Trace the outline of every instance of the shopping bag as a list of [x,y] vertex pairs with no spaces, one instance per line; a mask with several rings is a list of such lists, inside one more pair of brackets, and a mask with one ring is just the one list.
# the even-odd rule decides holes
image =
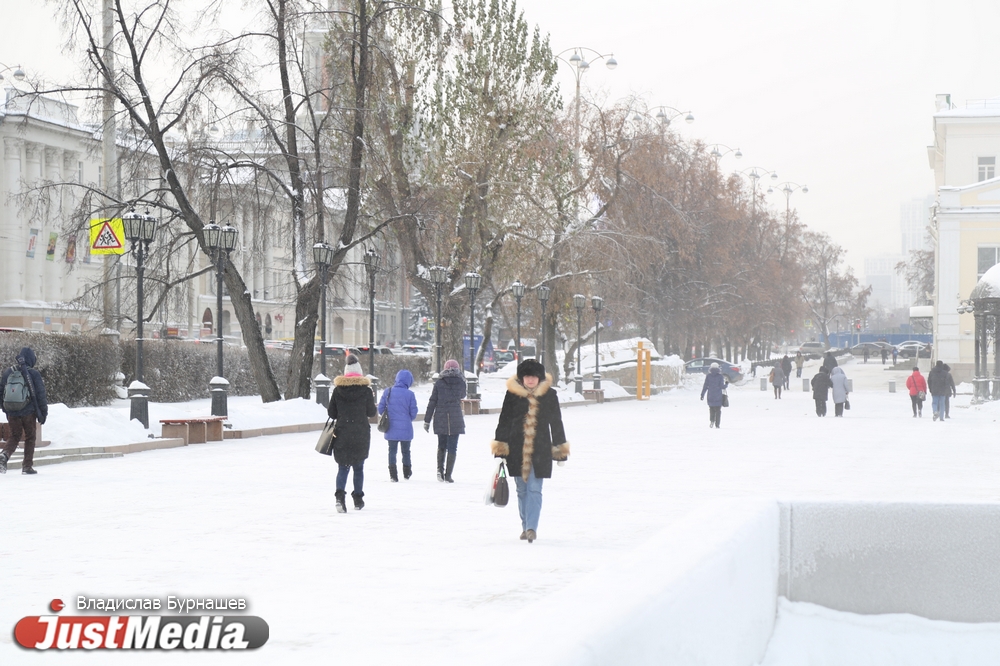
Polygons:
[[724,391],[722,397],[722,407],[728,407],[729,405],[729,400],[727,392]]
[[502,458],[500,468],[496,476],[496,480],[494,484],[493,497],[493,505],[497,507],[505,507],[509,500],[509,485],[507,477],[507,472],[505,463]]
[[499,474],[501,467],[504,462],[504,458],[496,458],[496,462],[493,472],[489,478],[489,482],[484,495],[484,505],[493,505],[494,492],[496,485],[496,480]]
[[316,451],[324,455],[331,455],[333,450],[333,443],[335,438],[333,421],[328,419],[327,422],[322,431],[316,446]]
[[926,393],[923,391],[919,391],[917,395],[918,399],[922,401],[926,399]]
[[845,400],[844,407],[845,410],[850,410],[851,408],[849,400]]
[[378,431],[384,433],[388,431],[390,427],[389,414],[388,416],[389,402],[391,398],[391,387],[387,392],[385,411],[380,415],[377,427]]

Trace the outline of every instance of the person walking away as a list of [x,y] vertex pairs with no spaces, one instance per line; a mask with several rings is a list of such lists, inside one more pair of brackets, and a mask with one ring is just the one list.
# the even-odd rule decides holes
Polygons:
[[790,377],[792,366],[792,362],[789,356],[786,353],[781,360],[781,366],[784,382],[784,389],[789,390]]
[[780,399],[781,397],[782,388],[785,382],[785,379],[781,364],[776,364],[772,369],[769,378],[774,390],[774,395],[775,399]]
[[830,380],[831,384],[833,401],[835,405],[835,417],[843,417],[844,413],[844,406],[848,399],[847,382],[847,378],[842,368],[836,366],[830,374]]
[[909,392],[914,418],[919,416],[922,417],[922,404],[926,394],[927,386],[925,379],[921,374],[918,366],[914,366],[912,373],[907,379],[905,384]]
[[894,347],[893,346],[892,353],[892,363],[894,367],[897,363],[898,349]]
[[333,456],[339,467],[336,479],[336,506],[338,513],[346,513],[345,495],[348,474],[353,470],[353,489],[352,496],[356,511],[364,507],[363,495],[364,465],[370,451],[370,417],[376,416],[377,411],[370,380],[366,378],[356,356],[350,353],[345,360],[344,374],[335,378],[327,414],[335,422]]
[[38,370],[34,367],[37,361],[34,351],[29,347],[23,347],[18,354],[14,365],[4,370],[0,378],[0,394],[2,401],[2,408],[6,415],[10,430],[10,436],[0,455],[0,474],[6,473],[8,461],[15,451],[23,435],[24,445],[24,455],[22,465],[22,474],[33,475],[37,473],[33,466],[33,459],[36,442],[37,424],[44,424],[47,419],[48,407],[44,382]]
[[833,351],[828,351],[825,355],[823,363],[823,367],[827,369],[828,376],[834,367],[836,367],[839,365],[837,361],[832,352]]
[[950,365],[946,364],[943,366],[946,373],[946,377],[950,391],[945,398],[945,418],[950,419],[950,397],[957,397],[957,391],[954,379],[951,373]]
[[394,385],[382,393],[378,408],[379,415],[388,412],[389,422],[389,430],[383,434],[388,442],[388,459],[390,480],[398,483],[397,458],[397,447],[401,446],[404,479],[409,479],[412,473],[410,448],[414,433],[412,422],[416,418],[418,411],[416,399],[410,388],[413,383],[413,375],[409,370],[403,369],[396,374]]
[[707,402],[710,410],[710,427],[720,428],[722,406],[724,393],[727,383],[725,376],[721,372],[718,363],[712,363],[709,372],[706,376],[701,394],[701,399],[704,400],[707,394],[708,398]]
[[863,361],[866,365],[869,359],[869,350],[867,346],[866,346],[864,347],[863,348]]
[[943,421],[945,417],[945,403],[947,396],[951,393],[951,389],[948,385],[947,372],[945,371],[943,361],[938,360],[927,376],[927,388],[931,394],[932,398],[933,421],[939,420]]
[[491,448],[494,456],[505,458],[508,469],[515,481],[522,532],[519,539],[532,543],[536,538],[542,503],[542,490],[543,480],[551,477],[553,460],[561,463],[568,459],[570,447],[565,435],[558,398],[555,391],[551,391],[552,377],[546,373],[543,365],[532,358],[518,364],[516,374],[507,380],[507,389]]
[[829,372],[825,366],[820,368],[816,375],[811,379],[811,385],[816,406],[816,412],[818,417],[825,417],[827,410],[828,391],[832,387]]
[[434,434],[438,436],[437,469],[437,477],[439,481],[453,483],[452,475],[457,454],[457,446],[459,435],[466,433],[461,400],[465,398],[467,389],[464,373],[456,360],[449,359],[434,386],[429,400],[424,419],[424,430],[429,431],[433,419]]
[[804,364],[804,358],[801,352],[797,352],[795,359],[796,373],[796,378],[801,378],[803,368]]

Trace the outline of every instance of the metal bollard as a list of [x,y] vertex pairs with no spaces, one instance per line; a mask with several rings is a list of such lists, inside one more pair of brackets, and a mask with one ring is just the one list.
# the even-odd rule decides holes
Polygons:
[[810,379],[804,378],[802,380],[802,388],[803,392],[810,392],[811,388]]
[[889,380],[888,385],[890,394],[891,393],[895,393],[896,391],[896,381],[894,380]]
[[760,381],[760,390],[763,391],[767,391],[768,378],[761,378]]
[[846,382],[846,392],[849,393],[853,392],[853,380],[851,379],[847,379]]

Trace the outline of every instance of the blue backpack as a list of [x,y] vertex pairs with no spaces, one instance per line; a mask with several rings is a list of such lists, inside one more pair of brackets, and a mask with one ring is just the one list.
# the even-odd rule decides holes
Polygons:
[[15,412],[24,409],[29,403],[31,399],[30,393],[25,376],[17,366],[12,366],[11,370],[4,388],[3,399],[3,410],[6,412]]

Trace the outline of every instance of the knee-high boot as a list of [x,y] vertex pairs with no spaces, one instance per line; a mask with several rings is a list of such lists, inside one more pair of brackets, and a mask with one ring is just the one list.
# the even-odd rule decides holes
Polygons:
[[445,481],[444,469],[445,461],[446,449],[439,448],[437,452],[437,477],[438,481]]
[[456,453],[449,451],[447,454],[446,470],[444,480],[449,483],[453,483],[452,473],[455,465]]

